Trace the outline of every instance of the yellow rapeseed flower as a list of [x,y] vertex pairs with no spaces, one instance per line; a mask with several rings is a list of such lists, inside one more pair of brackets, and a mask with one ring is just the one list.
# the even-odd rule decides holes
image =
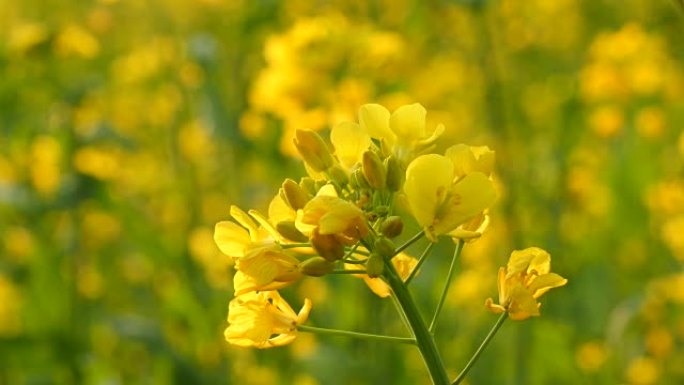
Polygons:
[[231,344],[244,347],[254,347],[262,349],[286,345],[290,343],[296,338],[297,326],[303,323],[307,320],[312,307],[311,301],[307,298],[298,314],[289,305],[275,290],[265,292],[251,292],[235,298],[229,303],[228,326],[224,333],[226,340]]
[[311,234],[315,231],[322,235],[335,235],[348,241],[352,244],[364,237],[368,235],[369,230],[366,220],[364,212],[354,204],[350,202],[338,197],[331,185],[328,185],[321,189],[318,194],[307,203],[303,208],[297,212],[296,226],[304,234]]
[[410,209],[414,217],[423,228],[429,240],[436,241],[437,236],[448,233],[480,214],[492,204],[497,196],[492,182],[487,175],[479,171],[470,172],[463,174],[464,168],[454,163],[450,157],[434,154],[429,154],[418,157],[409,164],[406,173],[405,192]]
[[486,305],[489,310],[495,313],[507,312],[512,320],[523,320],[531,316],[540,316],[539,310],[540,304],[537,299],[550,289],[565,285],[568,280],[555,273],[550,273],[550,256],[546,251],[536,247],[531,247],[526,249],[513,251],[506,268],[501,267],[499,271],[498,280],[499,304],[494,304],[491,298],[487,298]]
[[263,248],[258,251],[251,253],[237,260],[235,266],[237,271],[234,277],[234,283],[235,295],[239,296],[247,292],[256,291],[276,290],[282,288],[291,284],[303,276],[298,270],[299,260],[292,256],[282,251],[265,248]]
[[[265,248],[279,250],[280,248],[276,241],[280,240],[280,236],[270,223],[264,218],[258,212],[251,210],[249,215],[236,206],[231,206],[230,212],[232,217],[240,224],[228,221],[222,221],[215,224],[214,239],[221,252],[233,258],[241,258],[252,252]],[[254,218],[258,221],[260,225],[255,224]]]

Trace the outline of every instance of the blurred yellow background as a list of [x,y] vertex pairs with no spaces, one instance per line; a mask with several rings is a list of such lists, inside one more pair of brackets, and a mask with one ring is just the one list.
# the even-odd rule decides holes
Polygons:
[[[544,0],[376,1],[175,0],[21,1],[0,0],[0,384],[412,384],[428,382],[419,354],[410,347],[302,335],[289,347],[264,351],[237,349],[223,341],[227,305],[232,296],[230,262],[213,244],[213,224],[228,217],[229,204],[264,210],[283,178],[303,175],[290,140],[295,128],[326,131],[339,121],[354,120],[360,104],[377,101],[391,109],[417,101],[428,109],[428,125],[446,124],[440,147],[458,143],[489,146],[497,152],[497,181],[500,193],[488,234],[466,247],[436,335],[451,375],[459,372],[496,317],[484,311],[483,300],[496,294],[496,272],[512,250],[537,245],[552,253],[554,270],[570,280],[568,286],[544,297],[541,318],[507,323],[468,377],[469,384],[680,384],[684,382],[684,136],[681,128],[684,121],[684,14],[673,2],[645,0],[603,1]],[[338,277],[322,280],[310,278],[282,294],[300,301],[305,295],[314,301],[313,325],[364,331],[400,333],[391,304],[375,297],[357,280]],[[434,258],[416,281],[415,293],[428,311],[436,303],[447,259]]]

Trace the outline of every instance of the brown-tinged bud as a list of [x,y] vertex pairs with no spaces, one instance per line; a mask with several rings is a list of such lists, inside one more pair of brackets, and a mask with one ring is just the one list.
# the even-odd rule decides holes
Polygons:
[[384,269],[384,260],[382,256],[376,253],[372,253],[366,262],[366,271],[367,275],[371,278],[375,278],[381,275]]
[[378,155],[371,151],[367,151],[363,153],[362,166],[363,174],[371,187],[375,189],[381,189],[385,188],[386,182],[386,170]]
[[329,261],[333,262],[343,258],[345,253],[344,250],[344,245],[336,238],[334,234],[330,234],[322,235],[315,229],[310,240],[312,245],[319,255]]
[[388,258],[392,257],[395,253],[396,246],[391,240],[385,237],[379,237],[374,244],[374,251],[378,254],[383,257]]
[[328,169],[328,174],[332,180],[342,187],[349,183],[349,178],[346,171],[338,164],[334,164],[333,166]]
[[386,216],[389,212],[389,207],[385,205],[375,206],[374,211],[375,213],[380,216]]
[[308,259],[299,264],[299,271],[304,274],[310,276],[319,277],[329,273],[334,269],[335,263],[327,260],[319,256],[315,256]]
[[285,238],[291,241],[296,242],[308,242],[308,237],[301,233],[296,227],[294,221],[283,221],[276,224],[276,230]]
[[286,178],[282,185],[282,189],[284,197],[285,202],[294,210],[298,210],[304,207],[309,200],[309,194],[298,184],[294,180]]
[[361,168],[358,168],[351,173],[351,181],[352,187],[362,189],[366,189],[370,188],[370,185],[366,179]]
[[390,216],[385,219],[380,228],[380,232],[384,235],[389,238],[393,238],[398,236],[402,233],[403,229],[403,222],[400,216]]
[[306,163],[314,170],[320,172],[325,171],[334,164],[334,161],[331,153],[327,145],[317,133],[309,130],[301,130],[297,129],[295,133],[295,137],[293,141],[298,151]]
[[299,184],[301,188],[305,191],[306,191],[309,196],[313,196],[317,193],[316,184],[315,180],[309,177],[304,177],[300,179],[300,183]]
[[386,158],[384,164],[387,171],[386,183],[387,187],[390,191],[395,192],[400,191],[404,182],[405,176],[405,172],[402,168],[398,160],[394,156],[390,156]]

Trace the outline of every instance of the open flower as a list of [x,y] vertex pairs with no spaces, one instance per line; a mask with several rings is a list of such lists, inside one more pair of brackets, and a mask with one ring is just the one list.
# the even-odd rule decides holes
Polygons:
[[523,320],[531,316],[539,316],[540,303],[536,300],[549,290],[566,284],[568,280],[555,273],[550,273],[550,255],[545,251],[536,247],[531,247],[526,249],[513,251],[506,268],[500,267],[498,278],[499,304],[494,304],[491,298],[487,299],[486,305],[489,310],[495,313],[507,312],[512,320]]
[[404,189],[410,209],[415,219],[423,228],[428,238],[434,242],[438,236],[452,231],[481,213],[493,203],[496,197],[496,193],[493,184],[487,175],[482,172],[475,171],[462,174],[463,168],[457,168],[451,158],[436,154],[421,155],[413,160],[407,168]]
[[404,166],[409,163],[413,158],[417,154],[428,149],[444,131],[444,125],[439,125],[431,132],[427,131],[425,123],[426,111],[422,105],[416,103],[400,107],[391,114],[385,107],[377,104],[364,104],[359,111],[359,126],[373,138],[384,141]]
[[369,231],[364,212],[354,204],[338,197],[332,185],[327,185],[320,189],[318,194],[307,203],[302,210],[297,211],[296,227],[303,233],[309,235],[316,233],[323,235],[334,235],[344,243],[353,244],[360,238],[367,236]]
[[288,286],[303,276],[299,270],[299,260],[294,257],[287,254],[284,251],[274,250],[264,248],[256,252],[251,253],[237,260],[235,266],[237,271],[234,277],[234,283],[235,295],[238,296],[251,291],[259,291],[276,290]]
[[[233,258],[241,258],[251,253],[264,248],[273,249],[281,249],[277,242],[281,236],[271,224],[259,213],[251,209],[249,215],[236,206],[231,206],[230,211],[231,215],[238,223],[227,221],[218,222],[215,227],[214,236],[215,243],[223,253]],[[255,219],[259,224],[255,223]]]
[[269,291],[265,292],[251,292],[235,298],[229,303],[228,321],[229,325],[224,332],[224,336],[229,343],[244,347],[254,347],[262,349],[286,345],[290,343],[296,338],[297,326],[303,323],[307,320],[312,307],[311,301],[307,298],[300,312],[297,315],[287,302],[281,297],[277,291]]

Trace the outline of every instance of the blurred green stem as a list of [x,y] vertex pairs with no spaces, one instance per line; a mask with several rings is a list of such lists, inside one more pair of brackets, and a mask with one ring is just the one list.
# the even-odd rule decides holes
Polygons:
[[434,333],[435,328],[437,320],[440,314],[442,309],[448,292],[455,268],[456,262],[462,251],[464,244],[464,240],[459,240],[454,251],[450,267],[444,286],[442,293],[436,308],[431,322],[429,328],[430,333]]
[[465,377],[471,368],[489,343],[507,318],[508,314],[507,312],[503,312],[497,321],[474,354],[461,372],[451,385],[458,385]]
[[417,274],[420,268],[426,259],[433,247],[434,247],[435,243],[431,242],[430,242],[422,254],[413,270],[412,270],[410,274],[405,281],[405,285],[409,286],[409,284]]
[[424,234],[424,230],[422,230],[419,232],[406,242],[395,250],[394,255],[398,254],[420,239]]
[[360,339],[399,343],[415,345],[417,341],[413,338],[407,337],[398,337],[356,332],[335,329],[321,328],[304,325],[298,325],[297,330],[304,332],[316,333],[317,334],[350,337]]
[[430,333],[425,322],[421,316],[415,302],[404,283],[401,279],[390,261],[386,259],[385,264],[385,277],[395,296],[410,326],[412,332],[415,337],[416,342],[434,385],[449,385],[449,380],[445,368],[433,337]]

